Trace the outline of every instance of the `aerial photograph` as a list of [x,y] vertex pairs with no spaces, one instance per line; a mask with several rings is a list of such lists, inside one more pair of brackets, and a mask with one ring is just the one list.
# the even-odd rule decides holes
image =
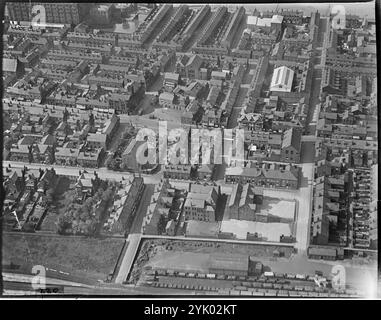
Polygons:
[[2,3],[2,115],[1,267],[1,294],[3,298],[84,297],[191,297],[271,299],[380,299],[378,279],[378,155],[377,60],[376,26],[376,2],[200,4],[194,3],[95,3],[14,1]]

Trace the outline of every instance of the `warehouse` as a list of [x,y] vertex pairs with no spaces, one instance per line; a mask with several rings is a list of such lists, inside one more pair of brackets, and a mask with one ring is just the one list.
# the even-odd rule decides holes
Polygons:
[[270,90],[273,91],[287,92],[291,92],[294,75],[294,71],[289,68],[282,66],[283,67],[276,68],[274,71],[273,76],[271,81]]
[[249,257],[245,255],[218,255],[214,254],[216,255],[211,255],[210,259],[209,268],[209,273],[219,274],[226,275],[247,276],[249,267]]

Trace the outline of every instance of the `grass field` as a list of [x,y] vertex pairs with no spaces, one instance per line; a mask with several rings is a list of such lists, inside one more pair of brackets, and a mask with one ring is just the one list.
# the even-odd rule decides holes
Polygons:
[[89,278],[104,280],[108,274],[112,273],[117,262],[118,257],[123,247],[124,239],[93,239],[78,237],[35,235],[12,234],[6,233],[3,235],[2,248],[3,262],[6,263],[12,262],[18,264],[37,265],[42,265],[48,268],[52,268],[66,272],[75,275],[84,275]]

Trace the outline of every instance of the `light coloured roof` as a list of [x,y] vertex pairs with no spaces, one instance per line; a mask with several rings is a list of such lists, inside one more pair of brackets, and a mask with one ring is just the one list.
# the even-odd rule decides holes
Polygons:
[[274,91],[291,92],[294,75],[294,71],[291,69],[285,66],[281,66],[281,67],[275,69],[273,75],[271,82],[270,89],[272,91]]
[[255,16],[248,16],[247,19],[247,24],[250,25],[255,25],[259,27],[270,27],[272,23],[277,24],[278,24],[282,23],[283,19],[283,16],[279,15],[273,15],[273,17],[271,18],[262,18]]
[[234,167],[230,167],[226,169],[226,176],[241,176],[246,177],[257,178],[263,175],[263,178],[272,179],[278,179],[296,181],[298,180],[298,176],[296,171],[285,170],[273,169],[251,168]]
[[284,133],[282,144],[282,148],[286,148],[291,146],[295,148],[297,150],[299,150],[301,145],[301,135],[300,131],[299,131],[294,128],[287,129]]
[[5,58],[3,58],[3,72],[16,72],[17,68],[17,59]]
[[165,100],[171,102],[173,102],[174,96],[174,94],[172,93],[166,92],[164,92],[160,94],[159,99]]
[[220,269],[229,270],[242,271],[246,272],[248,271],[249,263],[249,256],[245,255],[233,254],[227,254],[223,255],[219,254],[212,254],[210,257],[210,269]]
[[164,75],[164,79],[166,80],[170,80],[177,81],[179,80],[179,74],[175,73],[166,72]]

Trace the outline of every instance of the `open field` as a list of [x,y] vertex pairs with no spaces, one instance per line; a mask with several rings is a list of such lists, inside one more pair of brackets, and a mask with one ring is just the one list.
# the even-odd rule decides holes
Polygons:
[[5,263],[12,262],[16,264],[39,265],[60,270],[67,273],[75,275],[82,273],[85,278],[90,278],[103,280],[113,271],[119,255],[123,247],[124,239],[94,239],[79,237],[54,236],[31,234],[15,234],[3,233],[2,258]]

